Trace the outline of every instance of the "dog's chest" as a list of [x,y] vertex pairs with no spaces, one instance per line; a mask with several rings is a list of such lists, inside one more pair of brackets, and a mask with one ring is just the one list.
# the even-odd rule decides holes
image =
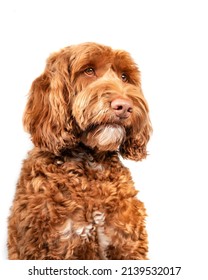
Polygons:
[[118,157],[116,156],[99,161],[87,156],[84,153],[79,156],[73,156],[62,158],[41,159],[35,162],[36,168],[35,174],[31,172],[34,170],[34,165],[31,166],[31,162],[25,162],[24,172],[34,175],[32,180],[28,176],[29,181],[25,184],[28,191],[36,192],[36,196],[44,197],[41,210],[47,212],[52,221],[55,232],[62,242],[69,242],[69,240],[82,240],[97,243],[99,244],[99,254],[101,258],[106,258],[105,253],[105,249],[108,245],[110,241],[109,237],[113,231],[112,224],[117,218],[117,214],[125,210],[125,200],[135,196],[137,192],[135,190],[130,173],[127,168],[123,166]]
[[79,204],[85,205],[88,208],[100,209],[101,207],[109,210],[121,199],[125,196],[126,185],[131,186],[131,178],[128,170],[123,166],[118,157],[114,157],[99,161],[96,160],[92,157],[83,153],[79,156],[67,158],[63,161],[59,160],[56,162],[57,168],[56,180],[60,191],[69,199],[75,201]]
[[64,176],[66,179],[65,184],[72,190],[77,193],[81,194],[82,192],[85,199],[88,197],[94,198],[98,198],[102,196],[109,195],[109,190],[112,194],[112,190],[119,185],[120,177],[123,167],[117,163],[117,167],[112,166],[111,162],[98,162],[94,160],[90,159],[84,159],[74,158],[70,160],[60,164],[61,171],[60,175],[60,179]]

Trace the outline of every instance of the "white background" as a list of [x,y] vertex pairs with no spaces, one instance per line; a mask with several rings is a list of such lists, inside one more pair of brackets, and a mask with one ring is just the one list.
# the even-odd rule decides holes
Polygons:
[[149,103],[154,132],[148,147],[149,157],[140,163],[126,162],[132,172],[136,186],[140,191],[139,198],[145,202],[148,214],[147,224],[149,236],[149,258],[162,264],[165,260],[167,264],[193,261],[198,264],[207,258],[208,242],[207,243],[208,231],[207,221],[208,207],[206,190],[208,186],[208,150],[207,146],[208,140],[208,39],[208,10],[206,1],[177,1],[159,0],[155,1],[111,0],[100,1],[94,0],[57,0],[12,1],[8,0],[0,4],[0,103],[0,190],[1,194],[0,211],[0,260],[7,260],[6,243],[6,234],[7,220],[22,162],[31,146],[29,136],[22,130],[22,116],[26,101],[26,96],[32,82],[44,69],[45,61],[49,54],[68,45],[89,41],[94,41],[129,51],[138,64],[142,74],[143,91]]

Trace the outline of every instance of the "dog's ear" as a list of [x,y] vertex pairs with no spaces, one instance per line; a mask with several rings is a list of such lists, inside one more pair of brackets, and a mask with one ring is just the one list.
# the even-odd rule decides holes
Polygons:
[[128,132],[127,130],[127,135],[125,140],[123,144],[120,146],[119,151],[121,155],[124,159],[128,159],[136,161],[139,161],[147,157],[147,144],[150,138],[150,136],[152,132],[152,127],[148,116],[147,114],[145,122],[142,127],[138,133],[135,133],[131,128]]
[[71,89],[72,91],[69,74],[69,50],[61,51],[50,56],[47,61],[44,73],[33,82],[29,93],[29,96],[23,118],[23,123],[26,131],[31,134],[34,145],[57,154],[63,149],[68,146],[74,146],[76,141],[76,136],[72,132],[73,120],[70,118],[71,114],[69,114],[70,109]]

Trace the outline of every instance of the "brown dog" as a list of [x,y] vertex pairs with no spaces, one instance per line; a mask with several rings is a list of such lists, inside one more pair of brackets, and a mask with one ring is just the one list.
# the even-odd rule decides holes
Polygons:
[[146,157],[146,147],[151,131],[151,126],[148,113],[148,106],[141,89],[139,72],[135,63],[127,52],[118,50],[113,50],[109,47],[93,43],[86,43],[78,45],[67,47],[49,57],[44,73],[33,82],[24,116],[24,126],[31,135],[35,148],[29,152],[28,158],[24,161],[9,219],[8,232],[8,250],[10,259],[146,259],[148,250],[145,226],[145,210],[142,202],[137,199],[137,194],[129,170],[119,161],[119,154],[124,158],[138,161]]

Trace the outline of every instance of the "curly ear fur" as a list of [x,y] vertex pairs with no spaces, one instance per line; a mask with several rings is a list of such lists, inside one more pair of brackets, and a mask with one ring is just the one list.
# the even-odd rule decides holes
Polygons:
[[151,123],[148,116],[146,118],[146,122],[141,130],[138,134],[136,134],[132,131],[128,131],[126,139],[124,143],[120,146],[119,151],[121,155],[124,159],[128,159],[136,161],[139,161],[143,159],[148,155],[147,152],[146,147],[149,140],[152,132],[152,128]]
[[54,152],[55,154],[59,154],[60,150],[66,147],[75,145],[76,139],[75,135],[71,133],[73,125],[73,119],[69,117],[70,103],[70,95],[71,89],[68,70],[69,58],[63,51],[50,56],[47,61],[45,72],[33,82],[29,93],[29,97],[23,118],[23,123],[26,131],[31,134],[33,143],[40,148]]

